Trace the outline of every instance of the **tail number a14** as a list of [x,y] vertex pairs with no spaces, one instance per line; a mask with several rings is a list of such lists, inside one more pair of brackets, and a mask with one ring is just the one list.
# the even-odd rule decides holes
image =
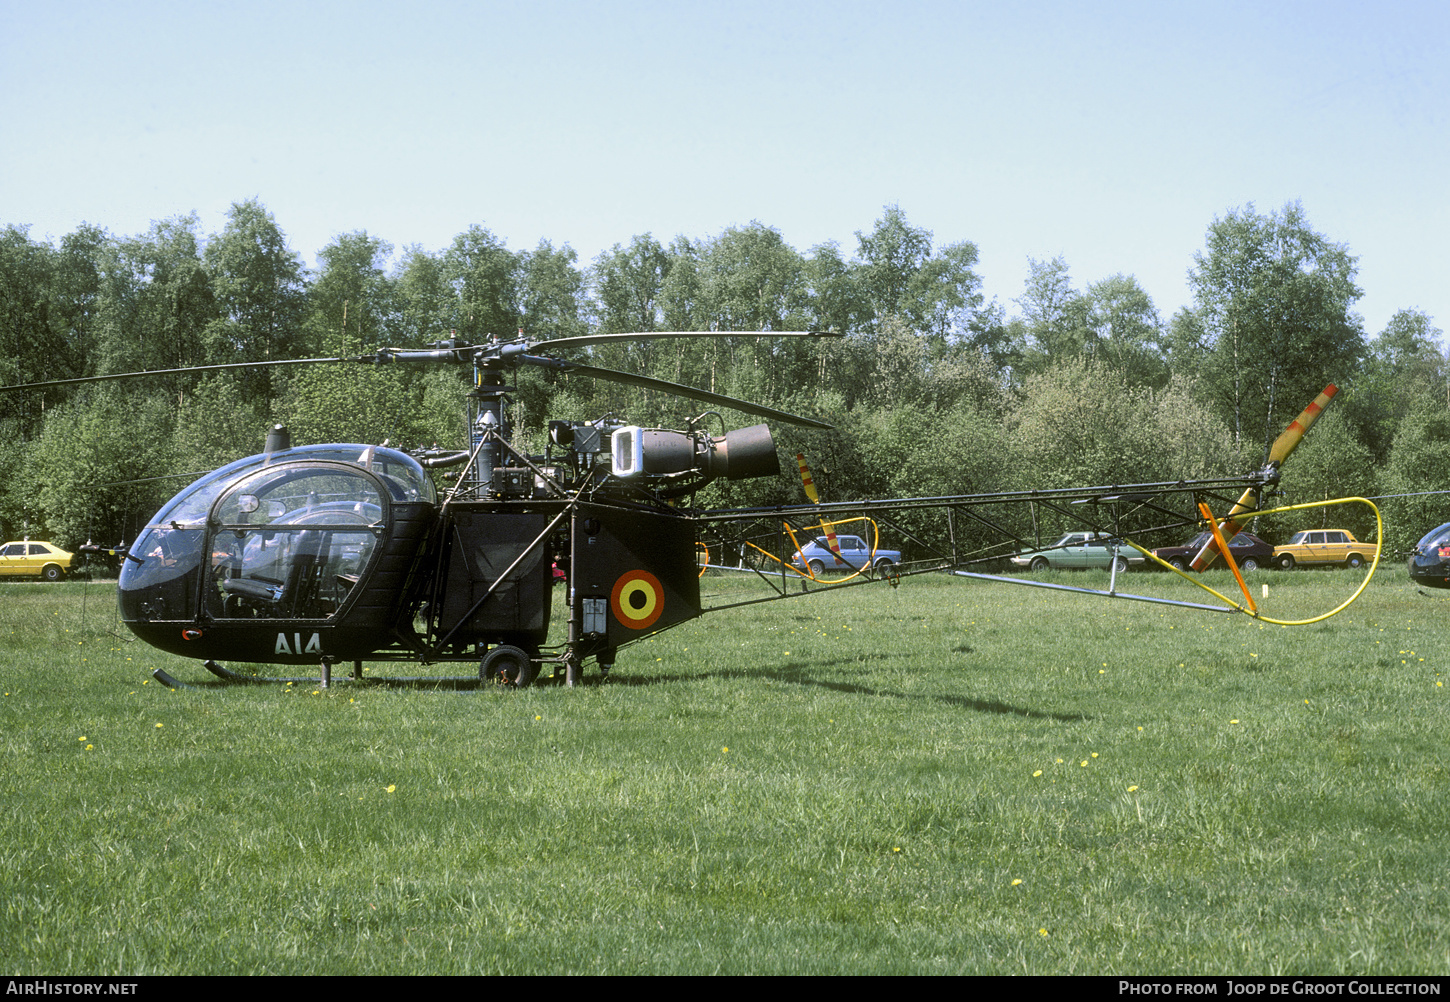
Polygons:
[[292,633],[290,647],[288,634],[278,632],[274,654],[297,654],[322,653],[322,649],[319,634],[315,632],[307,639],[304,646],[303,635],[299,633]]

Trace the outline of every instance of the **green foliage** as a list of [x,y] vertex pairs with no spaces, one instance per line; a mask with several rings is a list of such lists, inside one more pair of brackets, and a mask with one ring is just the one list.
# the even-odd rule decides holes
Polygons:
[[458,303],[453,326],[465,341],[479,343],[491,336],[505,339],[514,336],[522,321],[519,297],[524,262],[519,255],[508,250],[503,242],[482,226],[475,225],[457,236],[443,257],[444,276],[457,295]]
[[32,534],[69,548],[91,539],[101,544],[134,538],[138,530],[180,484],[174,481],[140,482],[146,478],[167,476],[175,472],[171,433],[175,420],[175,408],[160,394],[139,396],[112,385],[91,386],[88,393],[48,412],[41,435],[26,452],[16,479],[16,489],[28,497]]
[[1387,459],[1396,430],[1419,399],[1432,398],[1450,406],[1450,374],[1440,344],[1443,334],[1422,311],[1400,310],[1393,316],[1383,332],[1370,342],[1364,364],[1349,384],[1345,409],[1349,411],[1378,462]]
[[263,451],[269,416],[266,402],[248,395],[244,380],[228,375],[220,374],[203,380],[182,402],[176,414],[173,449],[177,462],[188,471],[205,471],[220,467],[240,458]]
[[[232,204],[224,231],[207,242],[203,260],[221,317],[206,330],[210,359],[217,363],[291,357],[305,348],[301,326],[307,292],[300,260],[288,245],[271,214],[255,199]],[[248,390],[255,394],[266,389],[266,376],[248,379]]]
[[1438,401],[1423,396],[1416,402],[1399,427],[1390,456],[1379,482],[1379,494],[1406,495],[1381,502],[1387,520],[1386,539],[1389,549],[1406,552],[1428,530],[1450,519],[1450,493],[1450,412]]
[[1120,370],[1099,362],[1074,358],[1026,381],[1022,403],[1012,415],[1013,441],[1024,461],[1023,475],[1036,487],[1133,483],[1221,474],[1236,467],[1234,451],[1221,421],[1197,401],[1190,384],[1180,380],[1157,392],[1130,385]]
[[[833,330],[841,339],[712,338],[599,345],[571,353],[578,360],[829,418],[839,429],[826,435],[775,428],[784,454],[817,454],[840,496],[902,494],[904,484],[968,482],[1007,487],[1185,477],[1253,467],[1289,417],[1331,379],[1343,388],[1335,407],[1347,426],[1314,433],[1284,482],[1301,496],[1342,493],[1331,482],[1360,484],[1366,461],[1385,463],[1399,437],[1413,453],[1412,408],[1446,398],[1440,331],[1425,314],[1402,310],[1364,353],[1353,306],[1355,261],[1346,248],[1313,231],[1297,203],[1263,217],[1250,206],[1214,220],[1192,274],[1195,302],[1165,325],[1135,277],[1119,273],[1074,289],[1066,260],[1034,261],[1015,316],[981,296],[977,246],[967,241],[934,246],[932,233],[889,204],[848,257],[834,242],[800,253],[779,230],[757,221],[702,238],[637,236],[581,267],[568,243],[515,252],[482,225],[471,226],[438,252],[406,247],[395,262],[389,242],[363,232],[343,234],[318,253],[319,271],[308,275],[269,212],[255,199],[233,204],[222,233],[204,237],[194,215],[163,220],[139,236],[118,238],[86,225],[51,246],[13,225],[0,234],[0,382],[196,364],[357,353],[381,345],[420,346],[455,333],[464,340],[639,330]],[[146,434],[181,467],[202,466],[254,451],[268,423],[285,420],[299,442],[345,440],[462,445],[463,371],[323,369],[159,378],[123,395],[137,412],[175,413],[174,424]],[[647,425],[678,427],[704,408],[679,396],[526,368],[510,378],[518,440],[539,443],[548,419],[615,417]],[[111,396],[62,388],[0,397],[10,468],[30,470],[29,450],[53,411],[73,422]],[[0,487],[0,519],[72,522],[57,494],[22,488],[24,471]],[[793,472],[776,482],[714,487],[723,504],[795,496]],[[51,449],[45,460],[66,468],[80,454]],[[937,436],[960,427],[965,447]],[[137,433],[130,415],[118,410],[113,419]],[[727,412],[732,428],[756,420]],[[1329,455],[1351,457],[1337,472]]]
[[1291,417],[1325,385],[1353,374],[1363,353],[1363,336],[1351,307],[1362,293],[1354,283],[1357,262],[1347,249],[1311,229],[1301,205],[1294,203],[1263,217],[1250,207],[1230,211],[1210,225],[1205,252],[1197,254],[1190,278],[1195,300],[1195,323],[1178,325],[1181,339],[1198,333],[1204,340],[1184,354],[1202,365],[1197,374],[1215,395],[1238,443],[1251,453],[1262,441],[1263,456]]

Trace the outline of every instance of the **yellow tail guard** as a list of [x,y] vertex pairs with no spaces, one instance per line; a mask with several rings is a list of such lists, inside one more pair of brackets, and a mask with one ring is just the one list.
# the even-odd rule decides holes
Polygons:
[[[1269,455],[1269,466],[1279,466],[1292,454],[1309,428],[1314,423],[1337,392],[1337,386],[1331,383],[1310,403],[1273,443]],[[1224,539],[1230,541],[1246,521],[1239,516],[1253,513],[1257,508],[1257,497],[1254,488],[1245,491],[1219,528]],[[1192,562],[1192,569],[1200,571],[1211,565],[1218,555],[1217,540],[1211,537]]]

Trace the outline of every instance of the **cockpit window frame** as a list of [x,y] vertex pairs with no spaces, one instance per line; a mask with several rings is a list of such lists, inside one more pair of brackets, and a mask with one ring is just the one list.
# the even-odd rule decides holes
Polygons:
[[[206,518],[203,553],[209,556],[217,549],[219,536],[227,532],[252,533],[259,531],[304,533],[309,531],[358,533],[370,532],[374,537],[367,559],[358,570],[357,581],[333,611],[318,616],[235,617],[216,615],[208,600],[207,588],[214,587],[212,573],[199,575],[199,593],[196,598],[198,617],[214,623],[229,623],[333,625],[343,620],[355,604],[386,549],[391,530],[394,492],[382,476],[357,463],[298,458],[283,464],[269,464],[231,478],[225,488],[214,497]],[[258,523],[222,521],[221,510],[229,499],[244,489],[249,493],[264,494],[291,481],[314,475],[320,471],[360,478],[368,483],[374,491],[380,515],[377,521],[370,523],[348,522]],[[258,484],[259,476],[269,474],[274,478]]]

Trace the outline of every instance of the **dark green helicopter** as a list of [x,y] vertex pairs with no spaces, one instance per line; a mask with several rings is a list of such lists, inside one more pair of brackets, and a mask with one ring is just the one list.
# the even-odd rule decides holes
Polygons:
[[[316,681],[243,675],[220,663],[319,665],[324,686],[340,661],[361,679],[363,661],[466,662],[479,665],[471,679],[530,685],[543,666],[561,667],[568,685],[579,682],[587,658],[607,674],[622,646],[714,610],[701,608],[700,554],[736,554],[736,570],[754,575],[770,591],[734,605],[800,596],[811,583],[837,588],[930,572],[1259,616],[1246,586],[1242,605],[1213,591],[1225,605],[1214,606],[1122,593],[1114,570],[1106,592],[990,573],[1021,547],[1042,548],[1041,516],[1096,532],[1118,547],[1149,551],[1130,539],[1214,524],[1223,530],[1255,513],[1278,483],[1280,465],[1333,393],[1332,386],[1295,421],[1263,469],[1242,476],[1146,484],[865,500],[706,511],[679,503],[710,481],[776,476],[780,470],[775,442],[765,423],[712,435],[702,413],[680,430],[642,427],[607,417],[592,421],[551,421],[544,455],[525,455],[510,444],[505,377],[524,364],[656,390],[775,421],[828,430],[821,421],[683,385],[570,361],[559,353],[595,344],[661,337],[830,337],[825,332],[654,332],[465,344],[450,338],[423,349],[384,348],[367,355],[197,367],[0,387],[1,391],[188,372],[318,363],[470,365],[467,450],[406,452],[378,445],[344,443],[292,446],[282,427],[273,428],[262,453],[233,462],[195,481],[161,508],[127,550],[118,585],[120,617],[138,637],[163,650],[198,661],[227,681]],[[872,557],[859,572],[838,553],[834,576],[790,565],[805,533],[828,541],[847,522],[869,523]],[[556,573],[567,580],[566,641],[546,650]],[[881,525],[902,539],[911,560],[875,562]],[[428,468],[457,467],[450,488],[440,497]],[[1197,561],[1206,567],[1220,554],[1212,543]],[[1211,506],[1230,513],[1223,522],[1205,517]]]

